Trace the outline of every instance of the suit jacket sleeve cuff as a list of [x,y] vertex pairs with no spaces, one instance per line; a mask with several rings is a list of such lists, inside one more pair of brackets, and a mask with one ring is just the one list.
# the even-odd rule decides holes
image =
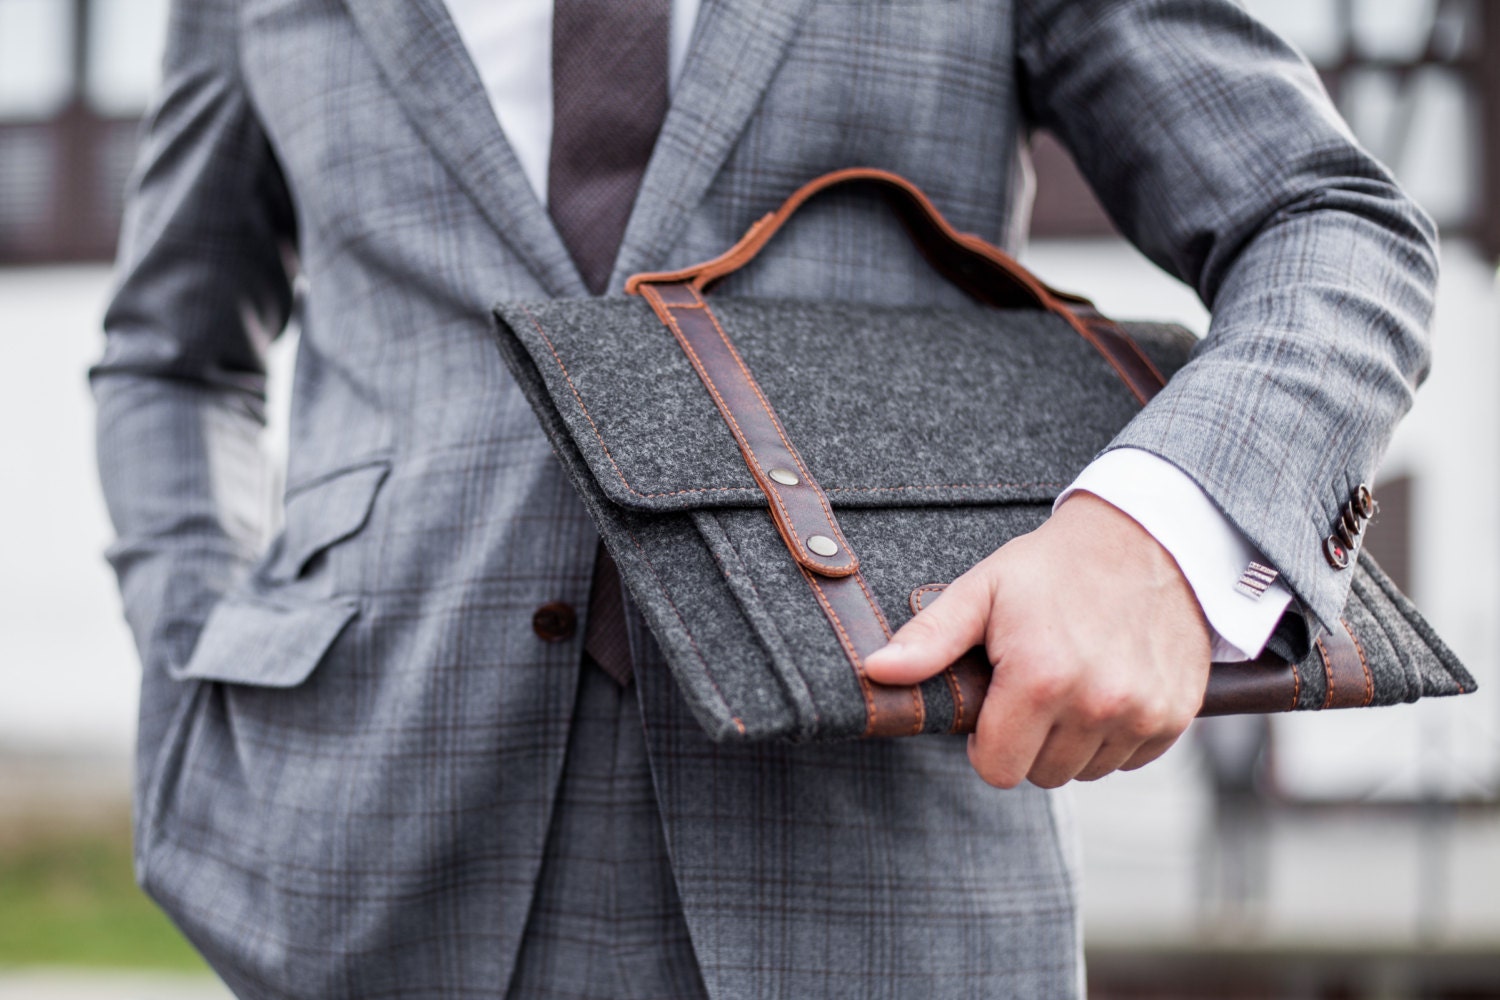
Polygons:
[[1056,500],[1053,510],[1079,489],[1094,494],[1125,513],[1149,532],[1175,560],[1194,593],[1210,627],[1214,662],[1250,660],[1259,655],[1291,600],[1291,593],[1265,558],[1219,510],[1193,479],[1169,462],[1144,450],[1129,447],[1113,449],[1092,462]]

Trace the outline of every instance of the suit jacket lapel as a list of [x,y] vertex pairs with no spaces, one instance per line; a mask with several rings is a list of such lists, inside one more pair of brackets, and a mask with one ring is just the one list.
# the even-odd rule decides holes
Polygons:
[[672,246],[744,129],[780,63],[812,0],[704,0],[684,67],[624,235],[609,287],[617,288],[629,274],[663,265],[660,257]]
[[588,295],[575,265],[542,204],[537,199],[499,125],[479,77],[442,0],[345,0],[345,5],[412,122],[499,233],[553,297]]

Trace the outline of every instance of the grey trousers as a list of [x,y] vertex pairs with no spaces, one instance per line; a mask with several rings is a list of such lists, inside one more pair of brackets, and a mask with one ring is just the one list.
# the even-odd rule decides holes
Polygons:
[[623,688],[585,656],[565,764],[535,896],[508,996],[514,1000],[661,1000],[706,998],[668,858],[648,762],[634,683]]

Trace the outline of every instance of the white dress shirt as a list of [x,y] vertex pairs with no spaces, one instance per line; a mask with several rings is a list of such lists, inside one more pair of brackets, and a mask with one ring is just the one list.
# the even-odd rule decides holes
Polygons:
[[[1259,654],[1292,597],[1267,564],[1265,559],[1188,475],[1164,460],[1140,449],[1120,448],[1100,456],[1058,497],[1058,504],[1080,489],[1101,497],[1139,523],[1172,555],[1194,592],[1212,631],[1212,656],[1217,661],[1247,660]],[[546,204],[552,123],[551,64],[552,0],[446,0],[449,12],[484,85],[498,121],[539,199]],[[701,0],[672,0],[668,85],[676,86]],[[1245,586],[1247,570],[1259,582]]]

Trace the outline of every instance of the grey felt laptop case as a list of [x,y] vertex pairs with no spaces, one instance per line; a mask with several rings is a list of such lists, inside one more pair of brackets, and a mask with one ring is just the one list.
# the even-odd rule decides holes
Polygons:
[[[940,674],[909,695],[917,709],[894,729],[873,724],[874,699],[835,617],[815,599],[816,565],[788,557],[789,540],[768,511],[769,484],[753,467],[730,411],[663,320],[662,297],[500,303],[495,310],[500,349],[589,510],[626,584],[701,724],[716,739],[820,740],[971,729],[977,688]],[[1007,540],[1040,525],[1057,495],[1142,405],[1114,364],[1057,312],[1039,308],[894,308],[845,303],[697,297],[708,281],[701,279],[677,316],[705,302],[757,393],[821,492],[844,545],[858,556],[859,578],[877,618],[896,629],[939,589]],[[1319,638],[1283,633],[1256,663],[1214,666],[1205,713],[1381,705],[1473,690],[1475,682],[1373,561],[1360,552],[1344,620],[1346,665]],[[1194,338],[1179,327],[1131,322],[1122,327],[1165,377],[1186,362]],[[957,272],[930,253],[942,273]]]

